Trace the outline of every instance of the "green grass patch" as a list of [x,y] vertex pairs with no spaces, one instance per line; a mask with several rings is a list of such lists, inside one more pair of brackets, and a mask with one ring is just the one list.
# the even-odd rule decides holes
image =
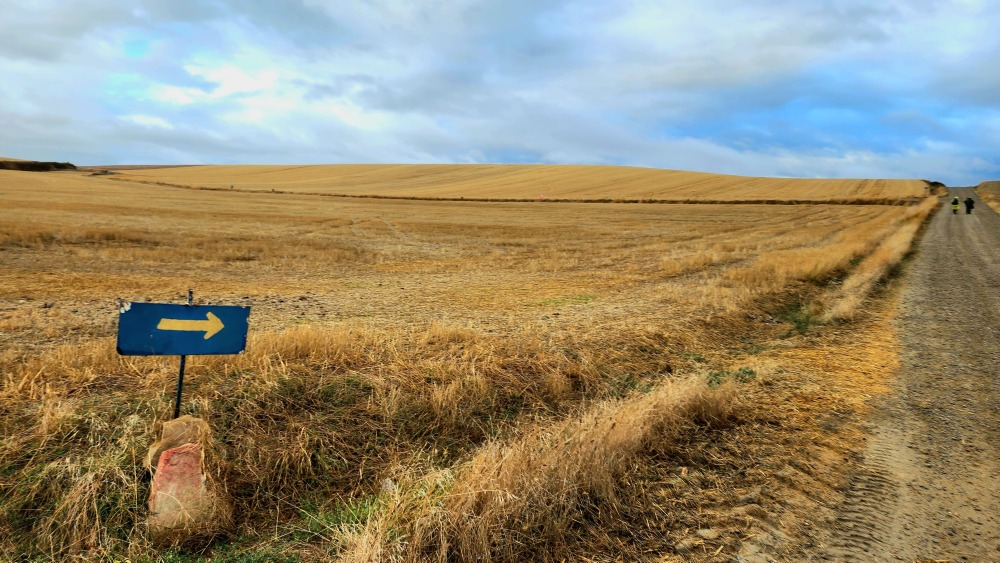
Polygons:
[[707,362],[706,358],[699,353],[689,352],[684,352],[679,355],[688,360],[692,361],[696,363],[705,363]]
[[210,554],[197,554],[181,549],[172,550],[161,554],[155,559],[149,559],[144,561],[164,563],[297,563],[303,561],[300,557],[286,553],[281,547],[269,548],[252,548],[239,544],[234,543],[216,549]]
[[715,388],[719,386],[727,380],[732,380],[741,383],[747,383],[755,379],[757,374],[753,369],[746,367],[741,367],[737,370],[733,371],[726,370],[710,372],[707,376],[708,383],[710,387]]
[[[777,315],[781,319],[792,324],[794,332],[803,335],[807,333],[811,327],[820,324],[820,319],[808,305],[799,303],[786,308]],[[792,335],[792,330],[783,336],[786,338]]]
[[735,351],[746,353],[752,355],[756,355],[769,349],[769,347],[754,340],[741,336],[740,341],[743,345]]
[[622,398],[628,395],[635,391],[646,394],[652,390],[653,384],[649,380],[640,377],[632,373],[626,373],[610,378],[608,382],[611,389],[611,396]]
[[302,526],[297,529],[294,535],[295,539],[300,541],[323,540],[329,541],[334,532],[347,528],[357,528],[365,524],[372,515],[376,513],[381,503],[375,495],[368,495],[357,499],[353,499],[348,502],[337,502],[331,505],[322,507],[304,507],[299,509],[299,516]]

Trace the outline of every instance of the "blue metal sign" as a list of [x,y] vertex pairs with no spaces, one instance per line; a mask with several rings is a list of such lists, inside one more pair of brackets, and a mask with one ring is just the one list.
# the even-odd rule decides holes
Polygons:
[[246,345],[250,308],[238,306],[201,306],[154,303],[124,303],[120,309],[117,346],[118,353],[122,355],[189,355],[234,354],[242,352]]

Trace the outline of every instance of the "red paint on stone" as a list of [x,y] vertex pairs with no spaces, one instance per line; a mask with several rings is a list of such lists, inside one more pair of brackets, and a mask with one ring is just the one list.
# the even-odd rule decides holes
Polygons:
[[192,490],[191,487],[198,488],[203,487],[204,479],[201,470],[201,464],[202,454],[200,445],[192,443],[166,450],[161,456],[157,468],[157,476],[161,487],[175,489]]
[[200,445],[191,443],[165,450],[160,455],[153,478],[149,504],[151,528],[165,532],[192,527],[204,523],[212,515],[212,499],[205,486],[205,477],[202,471],[203,452]]

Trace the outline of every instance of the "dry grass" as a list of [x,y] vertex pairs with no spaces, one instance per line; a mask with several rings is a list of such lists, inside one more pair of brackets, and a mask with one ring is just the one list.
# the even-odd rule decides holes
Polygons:
[[873,251],[864,257],[842,284],[830,292],[823,315],[824,321],[841,320],[853,317],[876,283],[883,279],[910,253],[914,239],[927,217],[940,203],[934,198],[929,198],[919,206],[910,209],[899,225],[883,237]]
[[[614,397],[643,382],[656,381],[667,368],[654,351],[663,348],[664,336],[655,334],[620,343],[604,353],[581,341],[546,345],[544,335],[522,334],[496,340],[478,332],[435,325],[407,334],[360,327],[302,327],[254,336],[244,356],[192,358],[187,375],[189,407],[208,420],[223,441],[214,445],[220,464],[213,471],[234,497],[244,530],[253,530],[258,520],[297,514],[288,508],[336,495],[363,495],[392,473],[392,466],[429,452],[437,463],[452,463],[490,438],[504,435],[523,416],[556,416],[586,398]],[[157,358],[121,358],[114,354],[111,340],[60,347],[30,358],[9,350],[0,360],[5,376],[0,387],[0,397],[9,407],[2,422],[4,440],[0,452],[4,489],[9,495],[5,513],[15,542],[58,556],[94,552],[143,553],[149,545],[135,537],[149,478],[139,465],[154,436],[153,427],[171,414],[170,396],[175,367]],[[646,354],[625,353],[631,348],[646,348]],[[86,507],[70,518],[65,510]]]
[[209,188],[301,193],[430,198],[545,199],[598,199],[728,201],[781,200],[819,201],[836,200],[882,200],[925,196],[927,183],[920,180],[870,180],[788,179],[730,176],[705,173],[626,167],[527,165],[319,165],[315,166],[209,166],[131,170],[121,170],[120,179]]
[[[158,423],[171,415],[176,363],[170,358],[121,358],[114,354],[115,298],[179,302],[189,286],[209,302],[253,305],[250,343],[241,356],[190,358],[183,410],[207,418],[214,430],[213,476],[224,485],[236,508],[235,545],[312,558],[523,558],[623,553],[669,553],[680,528],[606,538],[617,517],[659,509],[630,490],[686,463],[705,476],[712,467],[690,444],[703,443],[728,464],[771,435],[756,424],[762,416],[802,422],[784,411],[763,415],[753,372],[762,380],[800,361],[817,366],[830,354],[756,356],[759,348],[812,350],[781,316],[789,305],[817,303],[847,319],[905,251],[929,206],[532,204],[335,199],[304,195],[170,189],[70,174],[0,173],[0,400],[5,406],[0,422],[0,556],[146,557],[150,549],[141,524],[149,477],[140,464]],[[670,511],[657,515],[659,522],[687,523],[692,516]],[[782,397],[796,409],[801,396],[792,385]],[[744,382],[711,389],[703,382],[735,378]],[[745,473],[733,477],[737,489],[758,478]],[[677,510],[695,507],[686,496]]]
[[[565,541],[571,528],[580,518],[579,510],[584,501],[615,506],[620,478],[652,442],[670,441],[689,424],[716,425],[726,423],[738,407],[732,386],[713,391],[700,378],[662,384],[651,393],[593,406],[578,416],[533,430],[511,443],[494,442],[481,447],[474,456],[451,472],[425,477],[422,482],[393,485],[382,500],[387,508],[355,535],[341,538],[350,547],[344,558],[350,560],[414,559],[519,560],[549,551]],[[404,542],[397,541],[401,533],[407,538]]]
[[980,198],[996,211],[1000,214],[1000,181],[986,181],[979,184],[975,189]]

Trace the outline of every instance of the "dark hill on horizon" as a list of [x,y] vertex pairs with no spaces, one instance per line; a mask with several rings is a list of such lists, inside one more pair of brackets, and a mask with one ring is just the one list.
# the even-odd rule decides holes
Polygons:
[[78,168],[70,162],[48,162],[10,159],[0,158],[0,170],[10,170],[42,172],[65,170],[74,170]]

